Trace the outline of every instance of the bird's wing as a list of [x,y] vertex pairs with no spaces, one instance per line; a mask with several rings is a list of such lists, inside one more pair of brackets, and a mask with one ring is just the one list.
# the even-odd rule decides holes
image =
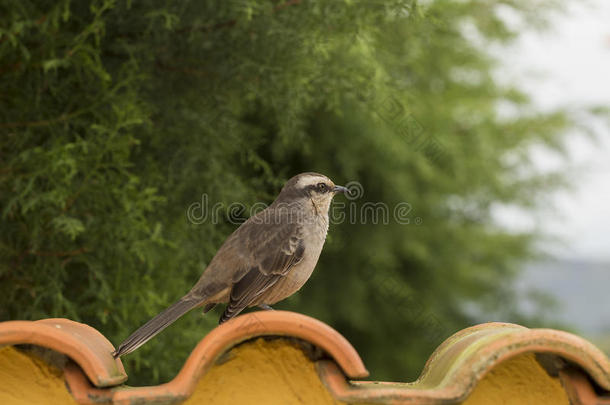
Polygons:
[[302,260],[305,250],[301,225],[295,222],[287,221],[278,221],[271,224],[257,223],[249,224],[243,235],[247,241],[247,248],[250,253],[249,268],[232,286],[229,302],[221,319],[221,323],[234,316],[253,303],[266,291],[289,272],[291,268]]

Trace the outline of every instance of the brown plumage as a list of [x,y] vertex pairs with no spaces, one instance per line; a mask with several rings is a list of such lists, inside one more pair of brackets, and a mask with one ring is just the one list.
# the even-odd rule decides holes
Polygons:
[[186,295],[142,326],[126,339],[113,354],[115,358],[135,350],[187,312],[196,307],[205,306],[204,313],[219,303],[228,303],[219,321],[221,323],[237,315],[245,308],[255,306],[266,308],[298,291],[313,272],[323,246],[328,228],[328,212],[332,198],[338,192],[346,192],[345,187],[337,186],[325,176],[315,173],[302,173],[290,179],[285,185],[275,201],[267,208],[250,218],[228,237],[209,264],[196,284]]

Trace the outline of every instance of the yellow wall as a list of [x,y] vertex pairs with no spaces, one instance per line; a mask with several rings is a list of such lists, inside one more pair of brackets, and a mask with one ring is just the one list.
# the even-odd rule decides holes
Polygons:
[[488,405],[492,404],[513,405],[569,405],[569,400],[559,380],[548,375],[536,360],[534,354],[527,354],[517,356],[500,364],[490,371],[478,384],[470,396],[464,401],[462,405]]
[[234,349],[228,354],[228,359],[221,364],[215,366],[200,380],[194,393],[184,404],[188,405],[203,404],[228,405],[257,405],[264,404],[269,405],[314,404],[319,405],[338,404],[322,384],[312,362],[305,355],[301,349],[291,342],[281,339],[267,341],[260,339],[253,342],[245,344]]
[[35,404],[72,405],[76,403],[66,388],[62,371],[55,367],[48,364],[33,354],[21,352],[10,346],[0,348],[0,405],[30,405]]

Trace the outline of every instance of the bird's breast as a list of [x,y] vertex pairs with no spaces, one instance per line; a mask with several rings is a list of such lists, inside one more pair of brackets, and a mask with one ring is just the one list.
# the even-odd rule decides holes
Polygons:
[[288,273],[263,295],[257,304],[262,303],[270,305],[282,300],[293,294],[301,288],[309,278],[314,270],[322,250],[325,240],[328,228],[328,218],[324,221],[318,220],[304,227],[303,235],[305,246],[305,251],[302,260],[291,269]]

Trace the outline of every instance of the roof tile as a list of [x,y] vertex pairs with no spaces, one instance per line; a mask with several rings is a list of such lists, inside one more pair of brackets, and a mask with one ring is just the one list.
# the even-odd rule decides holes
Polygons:
[[570,401],[584,405],[597,404],[610,404],[610,360],[593,345],[580,337],[564,332],[546,329],[529,329],[518,325],[502,323],[489,323],[465,329],[453,335],[437,348],[426,364],[419,379],[411,383],[398,383],[367,381],[354,381],[367,377],[368,373],[358,354],[346,339],[333,329],[321,322],[303,315],[284,311],[259,311],[240,316],[217,327],[202,339],[192,352],[176,377],[168,383],[149,387],[130,387],[119,385],[127,379],[122,364],[112,358],[113,345],[96,330],[86,325],[63,319],[50,319],[32,322],[24,321],[12,321],[0,323],[0,344],[18,344],[27,343],[43,346],[65,354],[75,362],[67,364],[63,374],[73,396],[79,403],[108,403],[119,404],[163,402],[172,403],[183,401],[191,396],[202,377],[233,347],[247,340],[262,336],[280,336],[304,340],[323,350],[329,357],[315,362],[316,370],[321,381],[336,400],[352,403],[380,403],[441,404],[461,402],[468,397],[483,378],[505,361],[529,353],[546,354],[564,359],[563,365],[557,370]]
[[98,387],[106,387],[118,385],[127,380],[127,376],[120,360],[113,359],[110,353],[114,348],[112,344],[97,330],[87,325],[66,319],[51,318],[37,321],[9,321],[0,323],[0,344],[32,344],[48,348],[64,354],[79,364],[90,380]]

